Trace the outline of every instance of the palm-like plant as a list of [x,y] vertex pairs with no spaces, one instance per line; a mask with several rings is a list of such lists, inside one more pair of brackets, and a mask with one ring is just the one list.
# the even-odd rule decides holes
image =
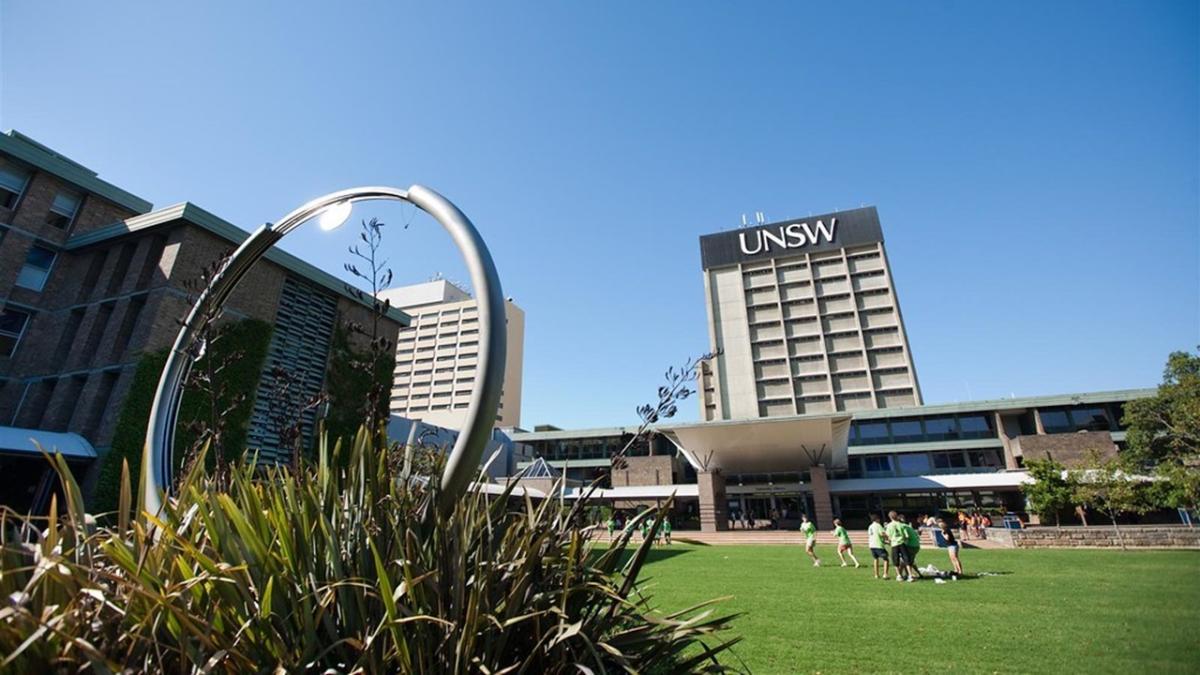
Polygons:
[[[474,489],[447,515],[435,508],[438,485],[413,480],[384,435],[364,428],[347,448],[320,443],[317,461],[265,470],[247,461],[233,468],[227,484],[218,485],[199,468],[182,479],[176,496],[158,517],[134,514],[128,468],[123,472],[120,507],[110,526],[99,527],[84,511],[81,493],[61,457],[54,458],[65,496],[62,512],[56,499],[43,523],[0,510],[0,671],[41,672],[89,667],[98,672],[316,671],[320,672],[505,673],[723,670],[716,657],[736,640],[718,636],[732,618],[716,616],[710,602],[670,615],[656,614],[636,589],[652,538],[631,553],[631,527],[607,549],[593,547],[591,528],[581,527],[558,499],[532,500]],[[665,509],[641,514],[661,521]]]

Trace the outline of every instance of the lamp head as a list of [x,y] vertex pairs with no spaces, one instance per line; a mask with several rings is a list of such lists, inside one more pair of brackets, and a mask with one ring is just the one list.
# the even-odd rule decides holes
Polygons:
[[343,200],[327,207],[320,212],[318,223],[320,228],[325,231],[331,231],[342,225],[349,217],[353,206],[351,200]]

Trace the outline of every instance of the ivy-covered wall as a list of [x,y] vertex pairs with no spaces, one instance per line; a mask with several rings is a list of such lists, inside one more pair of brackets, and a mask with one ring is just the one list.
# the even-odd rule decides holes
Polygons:
[[[226,410],[240,394],[242,400],[225,415],[226,429],[220,448],[209,449],[210,462],[218,455],[228,459],[238,458],[244,453],[249,421],[272,331],[271,324],[254,318],[224,324],[218,330],[219,336],[209,342],[211,346],[203,358],[192,367],[194,371],[203,371],[208,363],[225,363],[231,354],[241,354],[217,375],[217,382],[225,388],[215,405],[218,410]],[[166,351],[143,354],[118,420],[110,451],[104,458],[95,490],[88,508],[93,513],[113,511],[117,507],[122,460],[128,460],[131,475],[136,482],[140,472],[145,433],[155,390],[166,359]],[[196,439],[195,422],[210,424],[211,399],[207,394],[192,387],[186,390],[181,402],[176,431],[175,462],[180,464]]]
[[325,429],[332,445],[338,438],[352,438],[363,423],[373,382],[379,384],[382,392],[376,407],[377,415],[382,419],[388,415],[395,364],[395,352],[390,349],[377,360],[370,372],[361,366],[370,360],[368,347],[357,348],[353,345],[347,330],[339,324],[334,332],[326,379],[326,389],[329,399],[329,410],[325,422]]

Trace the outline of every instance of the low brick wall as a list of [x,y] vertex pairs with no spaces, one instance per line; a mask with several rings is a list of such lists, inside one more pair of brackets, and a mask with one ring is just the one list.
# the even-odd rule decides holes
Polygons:
[[[988,539],[995,544],[1016,548],[1074,547],[1105,548],[1121,547],[1121,542],[1111,526],[1094,525],[1089,527],[1072,526],[1059,528],[1049,526],[1033,527],[1020,530],[1009,530],[998,528],[988,528],[987,533]],[[1122,526],[1119,531],[1126,547],[1149,548],[1175,548],[1200,549],[1200,527],[1170,526]]]

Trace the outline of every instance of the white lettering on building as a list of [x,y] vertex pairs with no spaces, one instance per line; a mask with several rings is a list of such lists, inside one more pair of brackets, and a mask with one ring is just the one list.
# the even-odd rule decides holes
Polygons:
[[[753,255],[774,250],[781,250],[819,244],[823,238],[825,243],[831,243],[835,237],[836,218],[831,218],[827,226],[822,220],[816,221],[815,227],[807,223],[793,223],[774,229],[763,228],[750,232],[739,232],[740,250],[746,255]],[[751,236],[752,241],[747,242],[747,235]]]

